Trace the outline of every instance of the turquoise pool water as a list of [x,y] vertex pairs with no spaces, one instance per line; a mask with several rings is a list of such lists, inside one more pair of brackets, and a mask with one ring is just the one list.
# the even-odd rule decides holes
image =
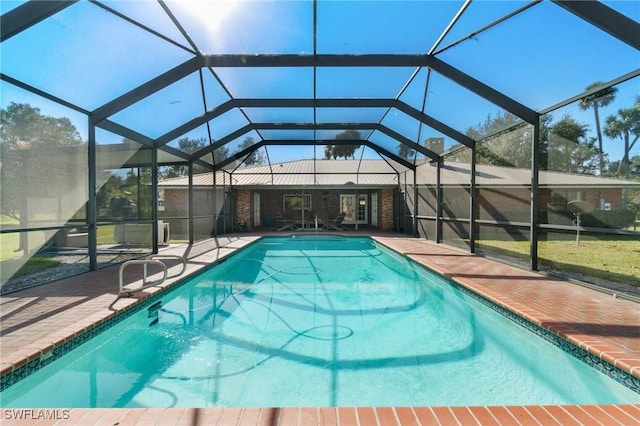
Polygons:
[[35,373],[0,393],[2,407],[41,407],[372,406],[558,404],[639,403],[639,395],[454,288],[445,279],[376,244],[369,238],[319,237],[265,238],[241,251]]

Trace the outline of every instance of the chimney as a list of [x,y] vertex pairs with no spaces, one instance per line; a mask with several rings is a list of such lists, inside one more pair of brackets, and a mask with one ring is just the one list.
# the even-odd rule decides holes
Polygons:
[[444,138],[442,137],[430,137],[425,140],[424,144],[426,149],[430,150],[436,153],[437,154],[442,154],[444,151]]

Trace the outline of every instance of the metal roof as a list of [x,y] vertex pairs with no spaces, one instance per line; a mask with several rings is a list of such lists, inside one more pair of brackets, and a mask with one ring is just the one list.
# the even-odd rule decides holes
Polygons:
[[[224,184],[240,188],[251,188],[263,186],[300,188],[302,187],[317,188],[355,186],[377,188],[396,188],[402,182],[413,183],[413,171],[407,171],[407,175],[401,177],[383,160],[304,160],[273,165],[273,173],[270,166],[247,167],[243,172],[230,175],[220,171],[216,174],[216,185]],[[588,175],[540,171],[540,187],[563,188],[637,188],[637,182]],[[531,184],[531,171],[527,169],[486,165],[476,165],[476,187],[496,188],[500,187],[529,188]],[[469,186],[471,167],[469,163],[448,163],[441,168],[441,182],[443,186]],[[437,179],[436,164],[425,163],[416,169],[417,181],[429,185],[435,185]],[[188,184],[188,177],[177,177],[159,181],[159,188],[186,188]],[[213,187],[213,173],[194,174],[193,181],[194,187]],[[360,172],[354,175],[353,168],[360,165]],[[355,175],[359,181],[353,182]]]

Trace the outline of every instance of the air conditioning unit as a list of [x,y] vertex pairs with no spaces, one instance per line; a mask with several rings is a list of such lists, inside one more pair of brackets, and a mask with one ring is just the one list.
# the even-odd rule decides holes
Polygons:
[[170,240],[170,225],[169,223],[165,223],[161,220],[159,220],[158,223],[158,244],[161,245],[168,245],[168,244]]

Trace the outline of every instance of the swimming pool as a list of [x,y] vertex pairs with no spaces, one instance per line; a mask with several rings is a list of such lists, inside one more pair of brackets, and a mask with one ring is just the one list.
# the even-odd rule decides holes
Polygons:
[[476,301],[437,275],[366,238],[295,237],[264,238],[189,281],[73,351],[2,392],[2,405],[8,407],[314,406],[377,406],[638,403],[639,395]]

